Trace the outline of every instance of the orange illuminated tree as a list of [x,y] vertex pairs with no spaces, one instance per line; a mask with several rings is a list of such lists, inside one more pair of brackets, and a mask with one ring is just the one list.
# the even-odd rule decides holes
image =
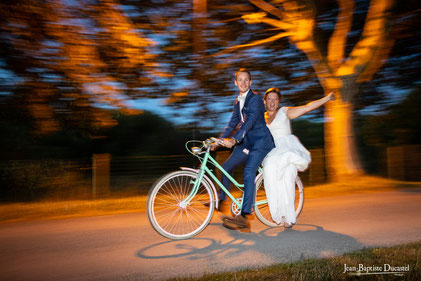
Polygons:
[[14,95],[5,96],[8,102],[18,104],[20,108],[31,116],[37,133],[43,135],[55,132],[64,127],[79,128],[90,134],[97,129],[106,128],[116,124],[107,108],[119,109],[129,113],[138,111],[128,109],[126,100],[139,96],[144,97],[146,89],[155,88],[157,93],[161,91],[154,81],[157,77],[167,76],[160,69],[156,61],[155,42],[143,34],[121,7],[118,1],[111,0],[91,1],[77,1],[73,4],[62,1],[49,0],[45,1],[27,0],[0,4],[0,37],[5,66],[11,73],[10,78],[15,86],[10,90]]
[[389,35],[388,20],[389,13],[392,6],[392,0],[372,0],[369,7],[360,39],[346,55],[347,37],[352,28],[354,9],[354,0],[338,0],[338,12],[336,25],[327,45],[327,52],[322,52],[317,39],[317,34],[314,34],[316,9],[311,1],[276,0],[269,2],[261,0],[250,0],[260,11],[243,15],[243,19],[249,24],[266,24],[275,28],[277,33],[270,37],[254,41],[246,44],[236,45],[225,49],[219,54],[226,54],[241,48],[247,48],[269,43],[281,38],[288,38],[290,43],[294,45],[305,54],[310,62],[325,93],[333,91],[337,92],[337,101],[328,104],[325,113],[325,145],[327,164],[327,169],[330,179],[335,180],[362,173],[362,170],[356,148],[353,124],[353,98],[357,94],[359,84],[370,79],[382,65],[386,59],[394,43]]

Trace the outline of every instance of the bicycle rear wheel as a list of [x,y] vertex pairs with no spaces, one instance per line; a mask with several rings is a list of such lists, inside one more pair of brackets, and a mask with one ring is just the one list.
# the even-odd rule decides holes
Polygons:
[[167,238],[177,240],[190,238],[201,232],[208,224],[212,217],[215,205],[214,196],[211,187],[203,178],[200,184],[197,192],[188,204],[185,200],[193,190],[194,183],[197,179],[197,173],[186,171],[176,171],[163,176],[154,185],[151,189],[148,196],[147,208],[148,217],[153,227],[158,233]]
[[[267,200],[265,188],[264,183],[263,175],[261,172],[256,178],[256,198],[255,200],[256,204],[254,208],[256,215],[261,222],[266,225],[270,227],[279,227],[280,225],[273,221],[270,212],[269,207],[267,202],[263,204],[259,204],[259,201]],[[296,217],[298,217],[302,210],[304,201],[304,190],[303,185],[299,177],[297,176],[295,184],[295,201]]]

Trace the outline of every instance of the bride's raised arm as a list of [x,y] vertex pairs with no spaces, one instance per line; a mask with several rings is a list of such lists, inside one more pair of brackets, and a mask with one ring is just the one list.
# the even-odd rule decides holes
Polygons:
[[318,108],[323,105],[327,102],[335,99],[334,92],[332,92],[320,99],[311,102],[303,106],[292,107],[288,107],[286,114],[289,120],[290,119],[294,119],[299,117],[313,110]]

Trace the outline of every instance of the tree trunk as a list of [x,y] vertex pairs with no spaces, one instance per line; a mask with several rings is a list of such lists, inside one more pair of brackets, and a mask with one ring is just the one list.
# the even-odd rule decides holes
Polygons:
[[355,75],[336,76],[331,71],[325,62],[326,61],[317,50],[313,41],[303,43],[299,42],[295,44],[306,54],[313,67],[326,94],[335,91],[336,100],[325,104],[326,108],[325,119],[325,147],[326,169],[329,181],[336,181],[343,180],[352,176],[363,174],[357,151],[353,123],[353,107],[352,100],[358,91],[358,86]]
[[[327,56],[320,51],[314,33],[316,22],[314,17],[317,13],[310,1],[276,1],[282,8],[262,0],[249,0],[264,12],[247,14],[242,17],[250,24],[265,23],[281,30],[277,35],[264,39],[260,39],[248,44],[240,45],[230,48],[229,52],[240,47],[249,47],[271,42],[283,37],[289,37],[290,43],[306,54],[325,92],[336,91],[337,101],[326,103],[325,148],[328,178],[332,181],[342,180],[363,173],[357,152],[353,124],[353,99],[358,91],[358,83],[369,80],[374,73],[380,68],[392,47],[393,43],[388,37],[388,19],[394,0],[371,0],[364,27],[360,38],[351,52],[346,56],[346,47],[347,37],[352,28],[354,9],[354,0],[338,0],[339,12],[335,29],[329,41]],[[273,16],[266,17],[267,13]]]
[[325,148],[326,166],[328,177],[330,181],[336,181],[345,179],[351,176],[362,174],[363,172],[361,168],[356,146],[353,124],[353,107],[351,102],[342,101],[338,92],[336,101],[327,103],[325,115],[326,119],[325,128]]

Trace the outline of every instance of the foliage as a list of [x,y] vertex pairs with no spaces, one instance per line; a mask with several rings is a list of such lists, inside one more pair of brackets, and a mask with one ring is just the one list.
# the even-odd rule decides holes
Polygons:
[[37,137],[32,135],[27,116],[3,104],[0,108],[0,129],[8,138],[0,138],[0,144],[4,151],[0,159],[7,160],[32,159],[64,159],[89,158],[96,153],[109,153],[115,156],[142,155],[163,155],[186,154],[184,145],[187,140],[195,138],[200,140],[209,137],[210,133],[202,132],[198,129],[176,126],[169,121],[153,113],[146,111],[139,115],[126,114],[116,111],[111,111],[107,114],[117,121],[118,125],[111,128],[96,131],[102,136],[93,139],[72,128],[65,128],[47,136]]
[[363,115],[356,116],[356,133],[360,150],[364,160],[367,171],[373,173],[379,173],[383,167],[386,147],[394,146],[413,145],[421,144],[421,130],[419,125],[421,121],[421,115],[419,109],[421,102],[421,94],[419,86],[409,93],[401,102],[387,107],[377,114]]
[[71,126],[91,134],[98,128],[109,127],[116,124],[100,106],[108,106],[125,109],[127,107],[124,102],[128,95],[142,93],[144,88],[155,87],[155,94],[159,96],[159,86],[153,81],[158,77],[167,75],[159,69],[155,61],[154,42],[141,33],[113,0],[72,2],[48,0],[44,1],[27,0],[29,1],[3,1],[0,7],[0,28],[2,67],[8,71],[8,82],[3,90],[8,97],[5,102],[23,107],[32,118],[38,133],[42,135],[57,131],[61,127]]
[[[252,70],[254,83],[253,88],[261,92],[270,87],[277,86],[284,92],[286,105],[300,105],[322,96],[323,91],[310,62],[305,55],[285,37],[267,41],[278,33],[279,29],[263,24],[248,24],[243,16],[262,11],[258,1],[235,3],[220,0],[208,1],[108,0],[80,1],[75,4],[59,1],[20,1],[3,1],[0,7],[1,68],[4,72],[1,91],[9,98],[2,100],[8,104],[14,104],[33,118],[32,126],[42,134],[56,131],[60,128],[74,128],[86,134],[94,136],[98,134],[97,129],[117,125],[108,112],[100,108],[105,106],[122,109],[129,107],[127,100],[154,98],[166,98],[167,104],[175,109],[174,114],[182,116],[191,111],[186,122],[204,125],[211,128],[224,123],[221,113],[230,111],[235,93],[233,74],[238,67],[245,66]],[[358,110],[377,104],[383,105],[391,101],[380,86],[392,83],[397,87],[412,87],[419,72],[419,30],[417,26],[419,20],[414,9],[415,0],[407,1],[397,1],[392,10],[390,26],[393,30],[390,39],[396,41],[391,57],[375,76],[373,82],[362,83],[356,104]],[[326,54],[328,41],[332,34],[338,17],[339,7],[336,1],[330,0],[313,1],[315,41],[322,54]],[[362,33],[365,16],[370,1],[355,1],[356,10],[345,47],[345,54],[349,54]],[[199,9],[194,10],[193,2],[197,3]],[[249,43],[258,42],[264,43],[257,46]],[[234,48],[248,44],[248,48]],[[398,67],[404,62],[406,67]]]
[[[9,118],[1,119],[0,124],[1,131],[5,133],[10,137],[0,139],[0,144],[6,151],[1,155],[0,170],[0,201],[30,201],[43,199],[47,197],[60,199],[73,198],[86,199],[91,197],[92,155],[96,153],[111,153],[112,157],[131,156],[138,157],[136,162],[129,162],[132,167],[125,167],[125,171],[129,170],[136,173],[133,180],[133,174],[130,182],[143,185],[136,188],[137,193],[141,188],[147,190],[156,178],[166,170],[174,170],[185,162],[176,157],[171,163],[167,163],[165,158],[160,159],[157,155],[186,155],[187,153],[184,147],[185,142],[193,138],[191,130],[185,130],[154,114],[148,112],[138,115],[126,115],[114,111],[109,113],[118,121],[118,125],[110,129],[101,130],[103,137],[94,140],[71,130],[61,130],[51,135],[33,139],[28,128],[16,118],[12,123],[8,123]],[[195,131],[195,137],[200,140],[210,136],[206,134]],[[146,157],[141,159],[142,155],[154,155],[150,158]],[[139,173],[142,173],[142,182],[138,179]],[[5,108],[4,114],[13,113]],[[123,178],[127,181],[128,177],[125,173]],[[113,181],[119,177],[114,174]],[[146,178],[152,182],[145,183]],[[18,134],[14,133],[17,128]]]
[[89,196],[90,177],[81,172],[81,168],[89,164],[81,165],[81,163],[59,160],[24,160],[19,161],[3,161],[0,167],[0,201],[31,201],[43,199],[47,197],[50,199],[59,198],[62,200],[65,198],[73,198],[71,199],[81,198],[86,199],[86,196]]
[[[151,153],[178,153],[151,124],[140,127],[128,117],[121,117],[120,121],[128,122],[110,130],[110,138],[106,139],[107,130],[117,125],[120,117],[109,108],[133,115],[129,102],[136,99],[141,108],[142,99],[161,98],[176,111],[173,115],[184,116],[190,128],[221,128],[232,105],[236,90],[233,84],[233,74],[239,67],[246,66],[253,72],[253,89],[263,92],[272,85],[282,89],[285,105],[300,105],[321,97],[324,91],[344,85],[337,103],[344,100],[352,105],[351,109],[361,112],[383,111],[402,94],[401,89],[411,89],[417,85],[419,73],[420,19],[416,0],[402,1],[355,0],[281,1],[250,0],[239,3],[219,0],[207,1],[176,0],[119,0],[43,1],[19,0],[0,3],[0,50],[1,106],[14,110],[1,123],[10,139],[3,141],[7,148],[4,158],[32,157],[39,158],[55,154],[67,157],[77,151],[85,154],[109,150],[116,154],[128,155],[134,150],[138,155],[149,149]],[[187,133],[176,132],[164,124],[159,124],[180,142],[186,138]],[[331,149],[337,152],[353,152],[353,143]],[[326,130],[326,134],[335,135],[341,140],[353,132],[338,133],[334,130]],[[329,160],[329,166],[345,171],[347,167]],[[402,143],[406,134],[405,129],[399,134]],[[321,117],[320,109],[309,117]],[[347,124],[340,124],[335,128],[346,128]],[[350,159],[349,154],[336,159]],[[48,144],[49,150],[40,151]],[[349,124],[353,118],[344,119]],[[133,136],[124,130],[132,130]],[[310,139],[305,135],[303,143]],[[380,12],[379,17],[372,10]],[[155,122],[151,117],[148,122]]]
[[391,146],[411,144],[421,144],[421,128],[419,124],[421,123],[421,113],[418,106],[421,104],[421,88],[419,87],[409,93],[400,103],[390,106],[386,109],[386,113],[380,115],[370,116],[367,119],[362,130],[366,143],[376,146]]
[[324,133],[323,123],[317,122],[312,122],[308,120],[304,119],[297,119],[291,121],[292,130],[293,134],[297,136],[305,147],[308,149],[315,148],[320,148],[324,146],[324,141],[323,137]]
[[359,117],[360,137],[365,146],[380,147],[414,144],[421,144],[421,132],[420,128],[421,116],[419,109],[419,104],[421,104],[421,88],[416,88],[408,94],[406,98],[399,103],[388,107],[384,113],[375,115],[361,116]]
[[195,138],[200,140],[209,137],[209,134],[204,134],[198,131],[186,130],[176,126],[167,120],[147,111],[140,115],[127,115],[116,113],[115,118],[119,124],[103,133],[108,136],[103,141],[102,150],[115,156],[130,155],[166,155],[185,154],[186,152],[184,145],[187,140],[193,139],[193,133],[195,133]]

